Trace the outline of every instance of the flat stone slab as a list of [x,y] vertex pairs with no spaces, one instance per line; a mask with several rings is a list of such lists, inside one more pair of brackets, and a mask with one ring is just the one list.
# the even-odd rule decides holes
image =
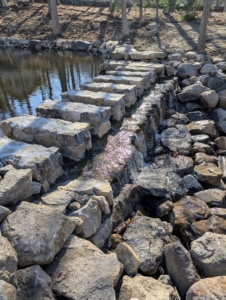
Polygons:
[[75,90],[71,90],[61,94],[62,97],[62,101],[67,102],[69,101],[74,102],[88,104],[96,105],[98,106],[111,107],[111,113],[113,117],[113,119],[119,121],[124,116],[125,112],[125,103],[124,96],[121,94],[116,94],[104,92],[96,92],[85,90],[80,91]]
[[120,84],[131,85],[136,85],[137,89],[137,96],[141,96],[143,92],[144,86],[144,80],[143,78],[131,77],[122,76],[104,75],[100,75],[94,78],[94,82],[96,82],[103,83],[101,82],[110,83]]
[[136,98],[136,86],[130,85],[121,84],[107,83],[100,83],[92,82],[88,82],[79,86],[83,90],[87,90],[95,92],[104,92],[111,93],[122,94],[124,95],[125,103],[125,107],[129,107],[135,103],[137,99]]
[[153,70],[153,68],[156,72],[156,74],[164,74],[164,69],[165,69],[164,65],[159,63],[153,62],[147,62],[139,61],[141,62],[134,61],[136,62],[131,61],[115,60],[111,60],[108,62],[109,68],[108,66],[108,70],[117,70],[124,71],[122,70],[129,71],[140,71]]
[[94,105],[79,103],[64,102],[58,101],[46,100],[45,102],[36,108],[37,115],[48,118],[64,119],[64,120],[72,122],[85,122],[90,124],[90,131],[92,135],[96,135],[100,138],[108,132],[111,128],[111,124],[109,120],[111,116],[111,108],[109,107],[96,106]]
[[36,181],[42,181],[47,180],[52,185],[58,177],[62,176],[63,172],[62,167],[63,160],[58,148],[54,147],[46,148],[40,145],[33,145],[18,141],[14,141],[10,139],[6,138],[0,138],[0,163],[1,167],[9,164],[13,165],[16,169],[32,169],[33,173],[32,178]]
[[29,115],[23,115],[16,117],[12,118],[2,121],[2,130],[5,135],[12,138],[16,140],[32,143],[36,143],[44,146],[48,148],[53,146],[58,147],[63,156],[67,157],[75,161],[80,161],[84,156],[86,150],[90,150],[92,147],[91,136],[89,130],[89,123],[77,123],[79,122],[72,123],[67,121],[55,119],[48,119],[41,117],[37,117]]
[[166,58],[167,54],[163,52],[159,51],[141,51],[143,52],[136,51],[132,51],[128,53],[130,54],[129,55],[132,60],[151,60],[162,59]]
[[122,70],[124,71],[117,70],[113,70],[115,71],[106,71],[106,74],[109,75],[115,76],[132,77],[139,77],[144,78],[144,88],[147,89],[150,87],[151,83],[154,83],[155,81],[155,74],[154,70],[138,71],[128,71]]

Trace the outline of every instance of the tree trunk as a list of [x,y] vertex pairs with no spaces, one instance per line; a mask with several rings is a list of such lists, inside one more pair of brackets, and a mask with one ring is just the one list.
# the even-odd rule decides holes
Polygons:
[[156,0],[156,21],[157,23],[159,18],[158,11],[158,0]]
[[7,0],[0,0],[0,7],[8,7],[8,5],[6,1]]
[[53,30],[53,34],[56,35],[60,35],[61,33],[61,29],[60,27],[58,15],[57,8],[56,0],[50,0],[51,12],[52,24]]
[[226,12],[226,0],[224,0],[224,12]]
[[197,49],[198,50],[205,50],[206,32],[207,28],[207,24],[210,10],[211,6],[211,0],[205,0],[202,16],[200,27],[199,34]]
[[123,36],[128,35],[129,35],[129,29],[127,19],[126,3],[126,0],[121,0],[122,17],[122,30]]
[[48,9],[47,16],[51,16],[51,5],[50,0],[48,0]]
[[57,5],[61,5],[61,1],[59,0],[57,0]]
[[139,19],[142,19],[143,15],[143,9],[142,8],[143,4],[143,0],[139,0]]

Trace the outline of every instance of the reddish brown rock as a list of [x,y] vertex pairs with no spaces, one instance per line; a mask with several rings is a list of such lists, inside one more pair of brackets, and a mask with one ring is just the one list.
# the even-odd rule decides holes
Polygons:
[[219,185],[223,175],[222,171],[214,164],[210,163],[204,163],[206,164],[196,165],[194,169],[194,174],[198,181],[214,186],[218,186]]
[[192,196],[186,196],[182,198],[177,202],[176,201],[175,206],[182,206],[188,210],[192,213],[196,220],[206,219],[209,213],[209,208],[206,203],[199,199]]

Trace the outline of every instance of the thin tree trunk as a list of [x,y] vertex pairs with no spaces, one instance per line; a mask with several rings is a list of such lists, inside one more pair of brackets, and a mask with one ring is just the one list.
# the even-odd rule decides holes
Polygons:
[[156,0],[156,21],[157,23],[159,18],[158,9],[158,0]]
[[61,5],[61,1],[59,0],[57,0],[57,5]]
[[59,18],[58,16],[56,0],[50,0],[51,8],[51,16],[52,20],[53,34],[55,35],[59,35],[61,34],[61,30],[59,22]]
[[142,9],[143,4],[143,0],[139,0],[139,19],[142,19],[143,15],[143,7]]
[[126,0],[121,0],[122,17],[122,30],[123,36],[128,35],[129,35],[129,29],[127,19],[126,3]]
[[7,0],[0,0],[0,7],[8,7],[8,5],[6,1]]
[[226,12],[226,0],[224,0],[224,12]]
[[48,9],[47,16],[51,16],[51,5],[50,0],[48,0]]
[[206,32],[207,28],[207,24],[210,10],[211,6],[211,0],[205,0],[202,16],[202,18],[200,26],[198,42],[197,49],[200,50],[205,50]]

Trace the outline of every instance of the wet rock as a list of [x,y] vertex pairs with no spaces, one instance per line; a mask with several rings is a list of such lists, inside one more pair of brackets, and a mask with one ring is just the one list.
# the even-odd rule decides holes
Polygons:
[[194,194],[195,197],[198,198],[203,201],[208,205],[214,207],[224,207],[226,199],[226,192],[219,189],[210,189],[202,191],[201,191]]
[[162,283],[162,284],[169,285],[173,287],[174,287],[174,284],[173,284],[169,275],[160,275],[160,278],[159,276],[158,281]]
[[206,134],[210,136],[211,137],[215,137],[217,132],[216,133],[215,124],[213,121],[209,120],[201,120],[203,121],[191,122],[191,123],[187,125],[187,128],[191,134]]
[[204,86],[200,84],[195,84],[184,88],[178,95],[179,100],[182,102],[186,102],[198,100],[202,93],[209,90],[209,89]]
[[16,286],[17,281],[15,275],[15,274],[17,270],[18,260],[17,255],[15,251],[12,246],[6,238],[0,235],[0,280],[3,280],[8,283],[12,284]]
[[223,108],[219,108],[215,110],[211,115],[211,119],[215,121],[215,123],[217,130],[221,132],[226,133],[226,110],[222,109]]
[[211,163],[204,163],[206,164],[197,165],[195,166],[194,171],[194,175],[197,179],[197,180],[210,185],[214,186],[218,186],[219,185],[223,175],[221,169],[220,169],[215,165]]
[[3,206],[0,206],[0,223],[9,215],[12,213],[9,209]]
[[172,210],[174,206],[172,202],[168,200],[169,201],[166,201],[158,206],[156,210],[156,213],[157,217],[161,218],[162,217],[166,215]]
[[210,139],[208,135],[204,134],[199,134],[201,135],[192,135],[192,141],[193,143],[197,142],[204,143],[208,143]]
[[221,277],[207,278],[199,280],[199,281],[192,285],[188,291],[186,296],[186,300],[207,300],[222,299],[222,300],[226,298],[226,276]]
[[132,247],[130,247],[127,243],[123,242],[118,245],[116,249],[116,254],[118,258],[119,261],[123,264],[125,271],[128,275],[134,276],[136,275],[139,268],[141,262],[139,257],[135,252]]
[[218,163],[218,158],[214,156],[207,155],[204,153],[196,153],[195,156],[195,164],[198,165],[205,163],[211,163],[217,165]]
[[210,77],[212,78],[208,79],[207,83],[207,87],[211,89],[211,90],[215,90],[218,93],[226,89],[226,79],[225,79],[218,77]]
[[226,150],[226,137],[225,136],[221,136],[216,139],[214,141],[221,150]]
[[162,283],[151,277],[145,277],[140,275],[133,278],[131,278],[128,276],[124,276],[123,278],[123,282],[121,287],[119,296],[119,300],[129,300],[127,299],[134,300],[140,299],[145,300],[149,300],[153,299],[158,300],[179,300],[173,288],[169,285],[162,284]]
[[10,242],[17,253],[18,257],[18,262],[20,267],[26,267],[35,264],[47,264],[51,262],[55,256],[60,250],[70,234],[73,232],[75,225],[68,217],[57,212],[52,209],[26,202],[22,202],[15,212],[8,216],[4,221],[1,228],[3,236],[7,237]]
[[200,71],[202,75],[203,74],[207,74],[212,72],[210,71],[216,71],[219,69],[213,64],[205,64]]
[[16,288],[12,285],[2,280],[0,280],[0,299],[3,300],[17,300]]
[[174,152],[178,152],[185,155],[189,153],[191,149],[191,136],[187,129],[185,125],[176,125],[175,128],[170,128],[163,131],[161,135],[161,140],[162,144],[168,148],[170,150]]
[[226,270],[225,266],[226,262],[226,235],[209,232],[206,232],[203,236],[196,240],[191,243],[191,249],[190,253],[192,258],[196,264],[200,271],[203,276],[207,277],[223,276],[226,274]]
[[62,250],[48,267],[46,271],[52,278],[52,285],[54,293],[72,300],[83,299],[91,299],[89,300],[104,299],[115,300],[115,292],[113,287],[117,284],[123,270],[122,266],[114,255],[106,255],[89,241],[71,235],[70,237],[64,245]]
[[224,90],[223,90],[219,92],[218,91],[219,99],[219,107],[225,109],[226,109],[226,89]]
[[182,299],[184,298],[188,290],[195,282],[199,280],[199,277],[194,266],[191,258],[189,253],[183,246],[179,241],[166,245],[164,251],[167,271],[170,276],[175,284]]
[[153,219],[145,216],[141,216],[133,221],[127,228],[123,236],[123,241],[130,245],[140,258],[141,261],[140,270],[146,274],[150,275],[156,273],[157,270],[162,261],[163,257],[163,249],[165,244],[170,243],[171,239],[172,227],[169,223],[160,221],[160,219]]
[[220,216],[218,217],[225,219],[226,221],[226,209],[224,208],[212,207],[214,208],[210,208],[210,210],[209,215],[212,216]]
[[74,198],[75,194],[74,192],[67,191],[61,190],[63,191],[55,191],[51,193],[46,194],[41,197],[41,202],[42,204],[54,209],[60,213],[64,213],[63,214],[66,212],[66,208]]
[[178,76],[185,79],[188,78],[193,77],[191,76],[196,76],[197,74],[197,70],[192,64],[188,63],[182,63],[178,68]]
[[80,217],[83,221],[83,225],[81,235],[85,238],[91,237],[97,230],[100,226],[101,222],[101,218],[102,214],[101,215],[101,210],[97,201],[93,199],[90,199],[85,206],[78,210],[70,214],[70,216]]
[[192,196],[186,196],[182,198],[173,205],[177,206],[181,206],[185,208],[190,212],[192,213],[196,220],[206,219],[209,213],[209,209],[206,203],[201,200]]
[[6,172],[6,173],[3,179],[0,183],[0,204],[3,205],[10,204],[8,203],[14,204],[21,200],[23,200],[29,197],[34,194],[38,194],[40,191],[41,187],[40,183],[36,182],[32,182],[32,171],[31,169],[19,170],[13,169],[15,168],[10,168],[10,170]]
[[201,94],[200,99],[201,103],[205,106],[211,108],[215,108],[219,101],[219,96],[214,90],[212,91],[207,91]]
[[90,239],[91,242],[96,246],[101,249],[104,245],[110,236],[112,232],[113,228],[113,226],[112,222],[111,217],[108,217],[100,226],[96,232]]
[[218,216],[214,215],[216,216],[211,216],[210,218],[206,220],[202,220],[197,222],[194,222],[191,226],[192,235],[192,240],[193,240],[197,239],[205,234],[205,232],[211,232],[221,234],[226,234],[226,221],[222,218]]
[[18,270],[16,274],[18,279],[17,300],[54,300],[55,298],[52,292],[51,287],[51,280],[49,276],[42,270],[40,266],[36,265],[25,269],[19,270]]
[[203,188],[197,180],[193,175],[188,175],[184,177],[183,177],[182,181],[185,188],[188,194],[192,194],[192,195],[196,192],[203,190]]

